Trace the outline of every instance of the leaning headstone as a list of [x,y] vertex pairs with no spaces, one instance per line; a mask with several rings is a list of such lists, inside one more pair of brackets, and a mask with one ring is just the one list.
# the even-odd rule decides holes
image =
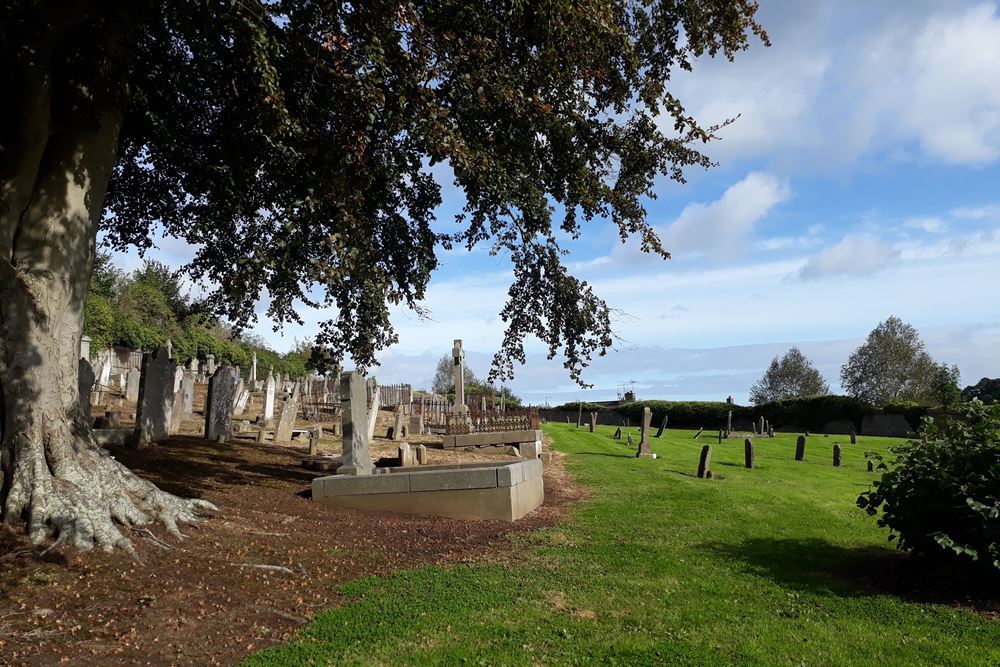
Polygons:
[[404,415],[402,405],[397,405],[395,412],[395,424],[391,438],[393,440],[397,441],[402,439],[403,433],[404,421],[403,423]]
[[136,402],[138,399],[141,381],[141,370],[133,368],[128,370],[126,377],[126,400],[132,402]]
[[752,440],[749,438],[745,438],[745,467],[752,470],[755,466],[755,459],[754,446]]
[[234,414],[242,414],[245,412],[250,396],[250,389],[244,389],[239,392],[237,399],[235,403]]
[[614,433],[613,435],[613,439],[620,440],[622,435],[622,432],[621,427],[618,427]]
[[664,431],[667,425],[668,421],[668,415],[664,414],[663,418],[655,436],[657,438],[661,438]]
[[591,433],[595,432],[597,421],[597,412],[590,412],[590,420],[589,429]]
[[710,445],[704,445],[701,451],[698,468],[697,475],[700,478],[706,478],[706,476],[710,475],[710,469],[711,453],[712,449]]
[[838,468],[841,464],[842,456],[842,449],[841,444],[835,443],[833,447],[833,465]]
[[266,423],[274,419],[275,405],[276,381],[274,377],[272,369],[268,374],[265,384],[264,395],[263,417]]
[[90,422],[91,395],[96,378],[92,366],[87,358],[81,357],[79,361],[78,382],[81,409],[88,423]]
[[230,366],[219,366],[209,380],[205,411],[205,438],[211,441],[217,441],[228,442],[232,436],[233,399],[237,384],[237,376],[236,369]]
[[640,437],[640,441],[636,455],[637,458],[654,458],[650,444],[650,424],[652,416],[650,407],[643,407],[643,417],[641,425]]
[[287,442],[291,440],[293,430],[296,416],[298,411],[298,385],[296,384],[288,398],[283,402],[275,429],[275,441],[282,442]]
[[143,356],[141,378],[138,396],[136,425],[139,431],[138,443],[141,447],[144,443],[157,442],[167,438],[170,432],[171,412],[174,400],[173,386],[175,370],[175,364],[171,361],[167,349],[161,347]]
[[806,439],[804,435],[799,435],[796,442],[795,460],[800,461],[804,460],[805,449]]
[[694,434],[693,439],[699,439],[702,434],[704,429],[703,428],[699,428],[699,429],[695,435]]
[[371,474],[372,470],[369,454],[369,440],[367,435],[368,414],[366,380],[359,372],[342,373],[340,387],[343,453],[342,464],[337,470],[337,474]]

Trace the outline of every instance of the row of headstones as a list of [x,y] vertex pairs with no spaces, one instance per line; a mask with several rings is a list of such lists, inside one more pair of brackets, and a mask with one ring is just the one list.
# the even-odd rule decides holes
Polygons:
[[[711,445],[704,445],[700,455],[697,473],[698,478],[712,478],[713,474],[710,468],[712,449]],[[753,440],[747,437],[744,441],[745,467],[752,470],[755,466],[755,450]],[[803,461],[805,457],[806,435],[799,435],[796,442],[795,461]],[[843,448],[839,443],[834,443],[832,461],[833,467],[840,467],[842,463]],[[867,470],[872,473],[875,469],[875,463],[871,460],[867,460]],[[851,442],[856,445],[856,434],[852,433]]]

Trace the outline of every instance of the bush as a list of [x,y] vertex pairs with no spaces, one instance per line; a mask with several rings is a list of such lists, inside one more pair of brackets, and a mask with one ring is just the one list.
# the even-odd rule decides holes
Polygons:
[[668,426],[675,428],[699,428],[714,429],[725,427],[727,411],[732,410],[734,418],[752,418],[754,409],[721,402],[699,401],[668,401],[650,400],[621,405],[617,409],[620,413],[628,417],[632,423],[641,423],[644,407],[650,407],[652,414],[652,424],[658,424],[666,413],[669,419]]
[[879,468],[885,470],[880,481],[874,482],[874,489],[860,495],[856,504],[874,517],[882,509],[878,525],[890,528],[889,540],[898,539],[899,547],[921,556],[976,562],[996,575],[1000,574],[1000,430],[1000,406],[986,406],[975,400],[963,408],[957,417],[927,418],[920,438],[890,449],[895,458],[887,466],[878,455],[869,452],[868,456],[880,461]]
[[866,412],[872,411],[866,405],[857,399],[848,396],[826,395],[771,402],[757,407],[757,413],[763,416],[777,428],[794,428],[798,430],[822,432],[827,423],[838,421],[849,421],[860,432],[861,421]]

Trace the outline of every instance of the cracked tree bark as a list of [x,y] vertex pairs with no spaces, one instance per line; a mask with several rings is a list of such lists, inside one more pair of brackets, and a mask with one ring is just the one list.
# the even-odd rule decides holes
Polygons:
[[37,544],[51,538],[82,548],[122,549],[135,555],[132,543],[121,529],[161,522],[173,536],[181,537],[178,524],[196,522],[198,509],[216,509],[205,501],[179,499],[136,476],[95,443],[79,400],[77,359],[98,226],[118,146],[123,114],[94,100],[94,88],[53,83],[51,64],[55,36],[50,36],[18,72],[6,72],[4,84],[15,102],[0,112],[0,121],[4,126],[0,154],[0,465],[0,502],[6,524],[25,524],[31,540]]

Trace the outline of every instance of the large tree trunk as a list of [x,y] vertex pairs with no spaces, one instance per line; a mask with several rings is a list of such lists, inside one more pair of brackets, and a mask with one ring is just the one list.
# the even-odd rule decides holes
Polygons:
[[[0,115],[9,141],[0,152],[0,502],[5,522],[24,523],[35,544],[52,537],[84,549],[96,546],[109,550],[120,547],[135,555],[123,528],[162,522],[173,535],[180,536],[177,523],[195,521],[197,509],[215,509],[209,502],[181,500],[136,477],[95,442],[78,396],[78,353],[97,230],[118,144],[122,114],[94,104],[92,92],[78,86],[75,93],[84,97],[83,103],[63,106],[63,114],[53,114],[55,100],[44,47],[39,49],[39,57],[20,71],[11,84],[13,105]],[[79,122],[66,123],[67,106],[80,115]]]

